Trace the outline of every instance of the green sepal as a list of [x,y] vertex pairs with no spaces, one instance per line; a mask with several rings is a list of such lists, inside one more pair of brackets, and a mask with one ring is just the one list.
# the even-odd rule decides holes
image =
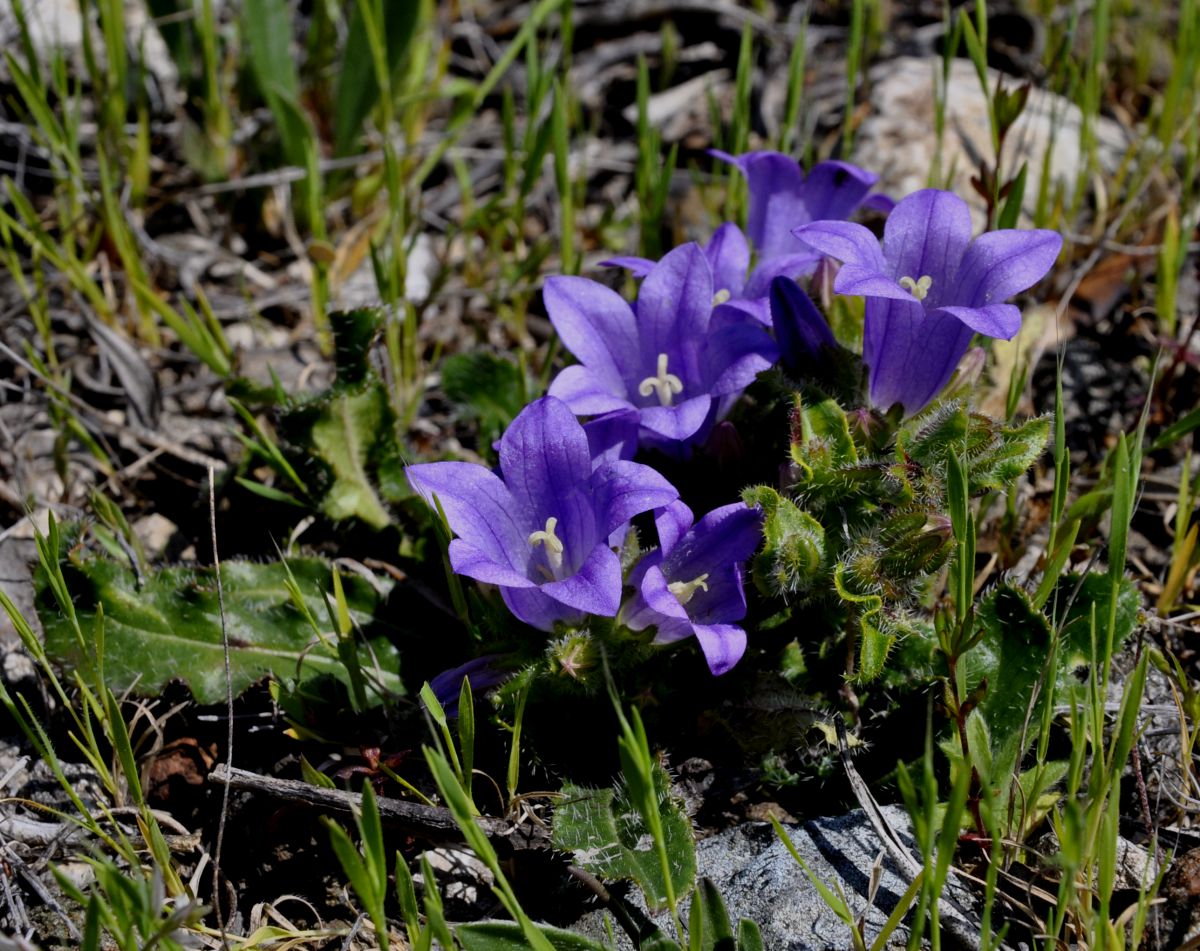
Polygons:
[[1051,419],[1049,415],[1040,416],[1014,427],[1003,426],[984,416],[974,413],[971,417],[967,452],[964,459],[967,469],[971,495],[978,495],[990,489],[1003,489],[1029,469],[1045,450],[1050,437]]
[[743,499],[748,505],[761,507],[764,515],[763,525],[764,547],[754,560],[752,572],[755,582],[761,590],[770,595],[788,596],[807,591],[822,575],[822,566],[825,556],[825,531],[817,520],[768,486],[750,487],[743,492]]

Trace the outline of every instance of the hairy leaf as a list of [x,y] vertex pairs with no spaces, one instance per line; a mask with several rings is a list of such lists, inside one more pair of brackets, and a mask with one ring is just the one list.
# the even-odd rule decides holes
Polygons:
[[481,444],[488,444],[499,436],[526,403],[527,389],[521,377],[522,371],[512,362],[486,352],[473,352],[454,355],[445,360],[442,366],[442,385],[447,397],[462,408],[466,416],[478,420]]
[[[210,568],[168,568],[138,575],[125,565],[75,545],[68,553],[64,573],[83,630],[94,628],[98,607],[103,607],[105,679],[115,693],[155,694],[172,680],[187,682],[199,703],[218,703],[226,694],[221,618],[214,571]],[[349,676],[338,654],[338,639],[331,633],[319,638],[303,612],[294,604],[287,585],[289,568],[311,618],[326,619],[325,595],[332,587],[330,566],[321,559],[303,558],[281,563],[224,562],[221,571],[234,695],[267,676],[298,684],[327,675],[348,684]],[[70,624],[57,608],[43,571],[37,570],[37,608],[44,628],[47,654],[67,666],[77,663],[79,646]],[[398,651],[386,638],[376,637],[359,647],[359,663],[385,691],[395,694],[404,690],[398,676]],[[342,580],[354,624],[368,625],[382,598],[364,578],[352,576]]]
[[[662,869],[650,831],[623,787],[594,789],[567,784],[562,788],[563,797],[554,814],[553,841],[557,848],[573,852],[576,863],[602,879],[633,879],[642,890],[649,905],[654,908],[665,907],[667,892]],[[696,872],[694,842],[691,823],[678,802],[670,796],[668,776],[661,766],[654,765],[653,781],[671,868],[674,894],[683,895],[692,887]]]
[[810,515],[768,486],[749,488],[743,494],[743,499],[748,505],[761,507],[764,514],[763,530],[764,548],[755,559],[752,571],[756,583],[764,592],[774,595],[790,595],[808,590],[821,574],[825,551],[825,533],[823,527]]

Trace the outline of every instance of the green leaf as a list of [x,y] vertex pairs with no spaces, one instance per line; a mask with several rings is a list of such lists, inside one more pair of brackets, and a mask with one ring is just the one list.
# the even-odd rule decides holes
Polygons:
[[736,951],[736,945],[733,931],[725,904],[719,891],[711,879],[706,877],[701,879],[694,892],[692,905],[691,946],[696,951]]
[[809,590],[822,575],[822,564],[825,557],[825,533],[822,524],[770,487],[761,486],[748,489],[743,493],[743,499],[748,505],[760,507],[764,513],[763,532],[765,545],[753,562],[752,575],[760,589],[771,595],[792,595]]
[[849,466],[857,464],[858,456],[845,413],[837,402],[831,399],[827,399],[813,405],[802,406],[800,415],[802,446],[793,446],[793,455],[799,453],[803,458],[804,464],[812,468],[838,466]]
[[[526,951],[529,945],[519,924],[505,921],[487,921],[458,926],[453,932],[465,951]],[[605,945],[570,931],[538,924],[536,929],[549,940],[555,951],[607,951]]]
[[[595,789],[566,784],[562,791],[563,797],[554,814],[553,839],[556,848],[573,852],[576,863],[603,879],[628,879],[636,881],[652,908],[663,908],[667,902],[667,890],[662,868],[648,827],[625,787]],[[675,895],[684,895],[692,886],[696,871],[693,833],[690,820],[669,791],[669,778],[661,766],[655,764],[652,769],[653,792],[661,819]]]
[[296,124],[296,117],[288,107],[298,110],[299,80],[295,57],[292,52],[293,26],[287,0],[245,0],[242,19],[242,30],[247,46],[247,62],[255,82],[277,121],[286,158],[291,165],[304,165],[303,140]]
[[764,947],[761,932],[757,923],[750,919],[740,919],[738,925],[738,951],[764,951]]
[[[1061,623],[1063,643],[1063,672],[1060,678],[1060,691],[1077,687],[1078,683],[1070,673],[1092,662],[1092,641],[1090,628],[1093,604],[1098,625],[1104,625],[1109,615],[1112,602],[1111,580],[1105,575],[1089,572],[1080,585],[1080,575],[1074,573],[1063,575],[1048,603],[1061,612],[1070,598],[1070,605]],[[1116,607],[1116,618],[1112,645],[1114,652],[1136,629],[1141,606],[1141,599],[1136,586],[1128,578],[1121,578]]]
[[1044,452],[1050,437],[1051,419],[1048,415],[1034,418],[1016,427],[999,426],[986,417],[972,413],[968,438],[968,451],[964,461],[967,467],[971,493],[978,495],[989,489],[1006,489],[1011,482],[1027,471]]
[[[1020,737],[1034,690],[1041,677],[1051,645],[1051,628],[1048,619],[1034,607],[1029,597],[1023,590],[1002,584],[980,602],[976,615],[984,635],[966,656],[968,667],[968,687],[972,690],[986,678],[987,687],[979,707],[991,737],[991,756],[996,776],[1014,774],[1023,750],[1019,749]],[[1033,739],[1036,723],[1030,726],[1027,742]]]
[[[350,17],[350,25],[341,67],[337,80],[333,113],[335,154],[347,155],[358,139],[364,122],[378,101],[380,93],[368,31],[359,4],[355,1]],[[417,28],[421,6],[420,0],[389,0],[381,4],[383,11],[382,31],[388,67],[394,77],[406,54]]]
[[[200,704],[217,703],[226,696],[220,607],[212,568],[167,568],[137,575],[128,567],[76,545],[70,548],[62,570],[80,623],[86,630],[93,624],[98,607],[103,606],[105,637],[104,679],[117,695],[129,689],[143,695],[153,694],[175,679],[186,682]],[[303,612],[294,605],[287,586],[288,568],[297,580],[306,606],[314,617],[324,616],[324,595],[333,587],[330,566],[321,559],[305,558],[266,564],[231,561],[222,564],[222,578],[234,695],[267,676],[297,685],[327,675],[349,685],[347,669],[339,658],[336,636],[318,637]],[[40,567],[35,574],[38,613],[44,628],[47,654],[63,664],[78,665],[83,659],[72,626],[54,600],[46,574]],[[380,689],[396,695],[404,691],[398,675],[398,651],[387,637],[375,637],[359,648],[361,666],[375,673]],[[370,622],[382,599],[367,580],[354,576],[345,580],[346,594],[355,624],[361,628]]]
[[403,478],[395,416],[384,384],[369,367],[369,349],[379,326],[380,314],[371,308],[330,314],[330,323],[334,338],[336,378],[332,387],[318,395],[286,406],[279,421],[279,431],[288,443],[288,455],[298,468],[314,470],[314,476],[305,479],[322,512],[332,520],[357,518],[374,529],[383,529],[391,520],[384,501],[398,501],[408,493]]
[[380,434],[392,426],[392,416],[386,394],[380,386],[371,386],[357,393],[337,396],[331,399],[311,429],[312,449],[331,469],[332,480],[321,501],[321,511],[334,521],[357,517],[372,528],[381,529],[388,525],[390,517],[371,480],[368,469],[372,451],[380,440]]
[[479,421],[481,445],[488,445],[500,434],[522,409],[526,402],[527,388],[520,369],[513,362],[487,352],[472,352],[453,355],[444,361],[441,370],[443,390],[448,398],[459,406],[466,417]]

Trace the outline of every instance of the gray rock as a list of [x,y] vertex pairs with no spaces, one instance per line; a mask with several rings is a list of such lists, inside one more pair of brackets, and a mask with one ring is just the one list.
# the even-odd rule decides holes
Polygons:
[[[711,878],[725,899],[731,919],[752,918],[762,930],[764,946],[775,951],[800,951],[851,946],[848,928],[826,903],[769,824],[753,823],[732,828],[697,844],[698,874]],[[839,886],[855,915],[863,917],[868,945],[877,935],[908,885],[882,847],[863,811],[857,810],[840,817],[819,819],[785,827],[796,849],[815,876],[835,892]],[[600,940],[606,938],[605,912],[595,912],[582,919],[573,929]],[[911,824],[903,808],[890,805],[882,811],[899,835],[911,844]],[[894,932],[887,946],[903,947],[908,933],[903,925]],[[871,901],[872,867],[881,864],[878,886]],[[667,914],[651,916],[668,934],[671,928]],[[632,949],[632,945],[616,926],[618,949]],[[639,909],[645,910],[634,888],[629,897]],[[680,908],[686,923],[687,901]]]

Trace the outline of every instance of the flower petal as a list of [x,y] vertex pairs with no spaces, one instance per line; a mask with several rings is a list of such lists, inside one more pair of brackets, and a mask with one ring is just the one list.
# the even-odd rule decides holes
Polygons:
[[501,587],[501,596],[513,615],[523,622],[543,631],[552,631],[556,622],[571,624],[580,623],[586,618],[583,612],[564,604],[547,594],[539,587],[524,589]]
[[769,369],[777,362],[780,353],[776,344],[757,321],[724,326],[708,338],[705,350],[709,392],[716,396],[739,392],[752,383],[759,373]]
[[762,261],[797,249],[790,232],[797,224],[812,220],[805,211],[803,197],[804,174],[798,163],[789,156],[774,151],[757,151],[734,156],[713,149],[710,154],[737,167],[747,180],[749,196],[747,235]]
[[1003,302],[1011,296],[1031,287],[1043,278],[1053,265],[1061,250],[1062,238],[1058,233],[1046,230],[1021,230],[1011,229],[986,233],[975,239],[965,251],[957,276],[957,289],[953,297],[953,303],[976,307]]
[[570,571],[576,570],[598,540],[596,520],[588,484],[592,473],[592,463],[586,435],[571,409],[561,400],[548,396],[530,403],[510,425],[501,438],[500,466],[520,521],[534,531],[542,531],[548,519],[556,518],[558,536],[565,547],[564,564]]
[[631,403],[622,395],[626,392],[623,385],[619,394],[613,394],[603,378],[589,367],[582,364],[576,364],[564,368],[551,383],[547,394],[566,403],[575,415],[598,415],[633,407]]
[[625,268],[636,278],[644,278],[653,267],[655,262],[651,259],[634,256],[617,256],[599,262],[599,266],[604,267]]
[[656,471],[649,466],[625,460],[618,460],[600,465],[591,478],[591,489],[600,529],[606,535],[631,519],[635,515],[668,505],[679,498],[678,490]]
[[642,579],[639,590],[648,607],[657,617],[654,623],[660,626],[665,619],[688,621],[688,613],[685,607],[669,588],[669,582],[658,565],[652,565],[646,572]]
[[669,553],[694,524],[694,514],[688,506],[681,501],[675,501],[655,511],[655,524],[659,542],[659,551],[664,555]]
[[967,202],[950,192],[936,189],[924,189],[911,194],[899,202],[888,217],[884,227],[883,253],[890,267],[890,276],[894,279],[909,277],[915,280],[923,276],[932,277],[929,304],[934,307],[939,302],[954,303],[948,295],[952,290],[951,283],[971,239],[971,219]]
[[973,330],[984,335],[1007,340],[1011,339],[1019,332],[1021,325],[1021,310],[1012,304],[992,304],[980,307],[946,306],[939,308],[940,311],[953,315]]
[[865,315],[863,358],[869,369],[869,388],[871,403],[885,411],[895,403],[902,404],[907,415],[916,413],[931,401],[950,379],[958,363],[968,348],[974,331],[956,317],[941,310],[926,311],[918,302],[867,299]]
[[842,295],[892,299],[894,300],[916,302],[916,298],[889,277],[878,272],[851,265],[847,265],[839,269],[834,279],[834,290]]
[[529,580],[523,572],[497,562],[482,551],[462,539],[451,539],[448,550],[451,567],[455,573],[486,583],[522,588],[535,586],[534,582]]
[[702,339],[708,328],[713,306],[712,273],[703,250],[693,242],[675,248],[659,261],[642,283],[637,300],[637,328],[641,350],[629,367],[640,371],[639,380],[656,375],[658,355],[665,353],[674,358],[668,362],[669,370],[687,380],[696,380],[696,374],[683,364],[687,356],[681,349],[688,343]]
[[734,625],[724,624],[693,624],[693,630],[712,674],[718,676],[726,673],[734,667],[744,654],[747,646],[747,636],[745,630]]
[[434,496],[438,499],[454,534],[498,564],[505,564],[522,573],[528,562],[527,536],[531,530],[521,518],[511,493],[499,477],[481,465],[463,462],[439,462],[407,466],[405,474],[412,488],[432,507]]
[[791,279],[780,277],[772,282],[770,290],[770,307],[773,325],[783,364],[793,376],[803,375],[805,370],[817,364],[824,350],[838,347],[830,327],[806,293]]
[[689,582],[704,575],[708,589],[697,589],[688,605],[688,615],[699,624],[739,620],[745,616],[746,606],[740,567],[758,548],[762,535],[762,513],[739,502],[716,509],[704,515],[664,558],[663,572],[672,582]]
[[871,188],[878,180],[878,176],[858,166],[843,161],[822,161],[811,167],[801,189],[804,210],[806,219],[798,219],[792,224],[799,224],[803,220],[811,221],[848,218],[863,202]]
[[641,352],[635,318],[631,307],[614,291],[596,282],[577,277],[558,277],[547,278],[543,291],[543,300],[549,317],[564,345],[577,359],[591,370],[597,381],[605,390],[616,393],[627,391],[627,377],[632,375],[641,362]]
[[707,393],[669,407],[644,407],[640,409],[641,425],[655,434],[669,441],[684,442],[690,440],[699,432],[706,422],[713,400]]
[[734,297],[740,297],[745,284],[751,256],[749,245],[743,232],[734,223],[725,223],[718,227],[705,247],[704,252],[712,270],[714,294],[724,290]]
[[593,470],[608,462],[632,459],[636,453],[639,424],[639,415],[635,409],[630,407],[606,413],[591,420],[583,425],[592,458]]
[[878,240],[870,230],[859,224],[841,221],[818,221],[793,229],[793,234],[803,242],[822,254],[839,260],[845,265],[856,267],[894,280]]
[[568,606],[593,615],[604,617],[615,617],[620,606],[622,579],[620,559],[606,544],[602,543],[595,546],[577,572],[562,580],[541,585],[541,590],[556,600]]
[[[788,253],[763,261],[755,268],[746,284],[745,296],[752,299],[764,297],[769,293],[769,286],[776,277],[783,277],[798,280],[811,274],[822,259],[822,255],[810,249],[806,249]],[[801,246],[797,238],[797,247]]]

